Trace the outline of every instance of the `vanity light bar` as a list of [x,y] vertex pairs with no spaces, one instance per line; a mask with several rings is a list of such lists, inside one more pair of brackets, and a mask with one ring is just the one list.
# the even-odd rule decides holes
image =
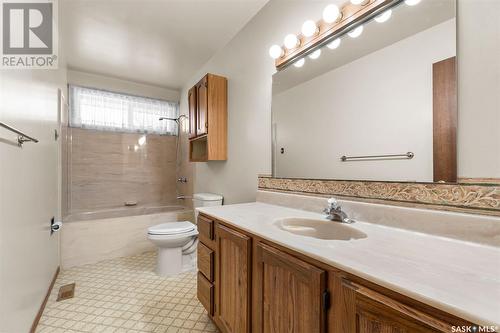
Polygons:
[[[276,68],[280,70],[295,62],[299,61],[316,50],[344,34],[360,26],[364,23],[381,14],[387,10],[406,0],[366,0],[354,5],[351,1],[346,3],[340,9],[336,20],[332,19],[336,11],[332,8],[326,7],[323,13],[323,20],[316,22],[316,31],[314,31],[314,21],[309,20],[305,22],[302,28],[302,33],[298,35],[293,35],[288,35],[286,46],[273,45],[270,50],[270,55],[275,61]],[[296,36],[297,42],[295,46],[290,44],[291,36]],[[330,24],[328,22],[334,20]]]

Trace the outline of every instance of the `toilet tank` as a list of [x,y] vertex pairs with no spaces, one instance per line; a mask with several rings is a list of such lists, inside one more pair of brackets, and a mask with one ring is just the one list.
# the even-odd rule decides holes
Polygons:
[[197,208],[201,207],[218,206],[222,205],[223,201],[223,196],[218,194],[210,193],[195,193],[193,196],[193,208],[195,211],[195,221],[197,221],[198,213]]

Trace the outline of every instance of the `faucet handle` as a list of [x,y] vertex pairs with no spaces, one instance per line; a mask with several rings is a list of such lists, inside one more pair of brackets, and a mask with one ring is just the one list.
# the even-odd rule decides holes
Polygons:
[[332,197],[333,198],[329,198],[327,202],[328,202],[328,205],[330,209],[334,209],[334,210],[339,208],[340,207],[336,199]]

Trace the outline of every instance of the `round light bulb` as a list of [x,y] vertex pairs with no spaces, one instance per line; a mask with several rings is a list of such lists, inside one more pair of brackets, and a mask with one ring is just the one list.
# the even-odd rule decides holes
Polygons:
[[409,6],[414,6],[418,4],[418,2],[419,4],[421,0],[405,0],[405,4]]
[[299,68],[303,66],[305,62],[305,60],[306,59],[302,58],[298,60],[294,63],[294,66]]
[[339,38],[338,38],[334,40],[328,44],[327,45],[328,48],[333,50],[334,49],[338,48],[341,43],[341,39]]
[[319,57],[321,54],[321,49],[318,49],[316,50],[309,55],[310,60],[311,59],[315,59],[319,58]]
[[323,20],[327,23],[332,23],[336,21],[341,17],[341,13],[338,7],[334,4],[330,4],[324,8],[323,13]]
[[304,36],[306,37],[310,37],[312,36],[316,33],[318,29],[315,22],[311,20],[308,20],[303,23],[301,31]]
[[269,50],[269,56],[270,54],[271,58],[276,59],[280,58],[283,54],[283,52],[282,48],[278,45],[272,45]]
[[375,18],[374,20],[379,23],[382,23],[388,21],[392,15],[392,10],[390,9],[388,10],[376,17]]
[[295,48],[299,45],[299,41],[296,35],[294,34],[289,34],[285,37],[284,42],[284,44],[287,49],[291,49]]
[[363,25],[361,25],[356,28],[348,33],[348,34],[351,38],[355,38],[359,37],[362,33],[364,28],[363,29]]
[[363,5],[367,3],[369,1],[367,0],[350,0],[351,4],[356,5]]

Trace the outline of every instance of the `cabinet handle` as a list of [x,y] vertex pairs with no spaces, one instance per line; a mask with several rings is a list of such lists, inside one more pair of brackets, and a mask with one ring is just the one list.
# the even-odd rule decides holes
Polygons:
[[451,325],[436,318],[430,316],[420,311],[410,307],[382,294],[346,279],[342,279],[342,284],[346,287],[354,291],[356,294],[379,303],[395,311],[403,314],[413,319],[431,327],[441,332],[447,333],[451,332]]

